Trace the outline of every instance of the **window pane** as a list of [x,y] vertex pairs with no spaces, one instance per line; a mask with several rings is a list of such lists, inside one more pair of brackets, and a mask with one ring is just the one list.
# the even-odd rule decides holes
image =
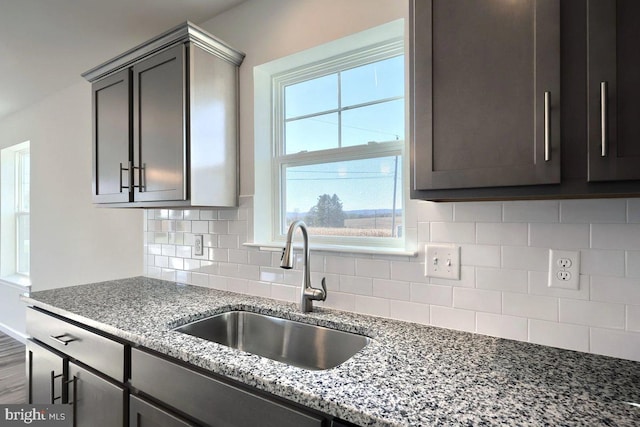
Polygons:
[[338,147],[338,113],[332,113],[303,119],[290,121],[285,124],[285,154],[297,153],[303,151],[313,151]]
[[18,167],[19,179],[18,210],[22,212],[29,212],[30,206],[29,200],[30,198],[30,155],[28,151],[23,151],[18,153]]
[[285,87],[285,119],[331,110],[338,108],[338,77],[336,73]]
[[350,106],[377,100],[400,96],[404,96],[404,56],[403,55],[348,70],[341,72],[341,95],[342,107]]
[[384,157],[291,167],[285,168],[284,175],[286,190],[285,198],[286,216],[282,222],[284,225],[283,234],[293,221],[300,219],[306,221],[311,235],[379,237],[397,237],[401,235],[402,219],[402,161],[401,156]]
[[404,141],[404,100],[400,99],[345,111],[342,114],[342,147],[366,144],[372,142]]
[[25,274],[29,274],[30,265],[29,258],[30,245],[29,226],[29,215],[19,215],[17,218],[17,261],[16,265],[18,273]]

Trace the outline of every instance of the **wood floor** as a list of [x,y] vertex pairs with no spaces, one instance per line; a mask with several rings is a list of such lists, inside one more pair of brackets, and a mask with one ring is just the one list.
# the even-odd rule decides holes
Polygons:
[[26,394],[25,351],[25,346],[18,341],[4,334],[0,333],[0,404],[22,404],[26,403]]

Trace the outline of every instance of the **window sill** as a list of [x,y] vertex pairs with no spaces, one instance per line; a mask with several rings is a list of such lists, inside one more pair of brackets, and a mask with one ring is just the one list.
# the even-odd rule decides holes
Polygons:
[[29,276],[19,275],[18,273],[13,275],[6,276],[4,277],[0,277],[0,283],[16,288],[25,292],[30,292],[31,286],[31,281]]
[[[413,257],[418,255],[418,251],[411,251],[399,248],[370,247],[360,246],[347,246],[339,245],[317,244],[310,243],[309,248],[313,251],[365,254]],[[242,245],[248,247],[256,247],[262,250],[273,251],[280,251],[284,248],[284,243],[270,242],[257,243],[251,242],[247,242]],[[302,245],[294,243],[294,247],[298,248]]]

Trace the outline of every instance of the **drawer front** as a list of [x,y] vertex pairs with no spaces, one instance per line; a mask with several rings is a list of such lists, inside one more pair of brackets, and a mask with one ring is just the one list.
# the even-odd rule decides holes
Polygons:
[[68,355],[73,358],[86,364],[120,382],[125,382],[124,364],[125,360],[125,345],[99,335],[42,312],[29,308],[27,312],[27,333],[32,337],[59,351]]
[[251,427],[255,426],[268,427],[322,427],[324,418],[289,407],[204,375],[151,354],[132,348],[131,384],[143,392],[209,425],[229,427]]

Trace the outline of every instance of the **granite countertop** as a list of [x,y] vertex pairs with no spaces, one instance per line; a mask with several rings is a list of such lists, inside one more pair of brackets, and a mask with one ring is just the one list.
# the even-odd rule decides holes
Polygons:
[[[320,411],[360,425],[374,426],[479,425],[640,425],[640,363],[421,325],[333,310],[322,309],[306,314],[300,313],[295,305],[273,300],[141,277],[37,292],[24,299],[27,303],[91,326],[139,345],[179,359]],[[284,364],[171,330],[187,322],[233,309],[247,310],[363,334],[373,338],[372,342],[354,357],[338,367],[323,371],[311,371]]]

